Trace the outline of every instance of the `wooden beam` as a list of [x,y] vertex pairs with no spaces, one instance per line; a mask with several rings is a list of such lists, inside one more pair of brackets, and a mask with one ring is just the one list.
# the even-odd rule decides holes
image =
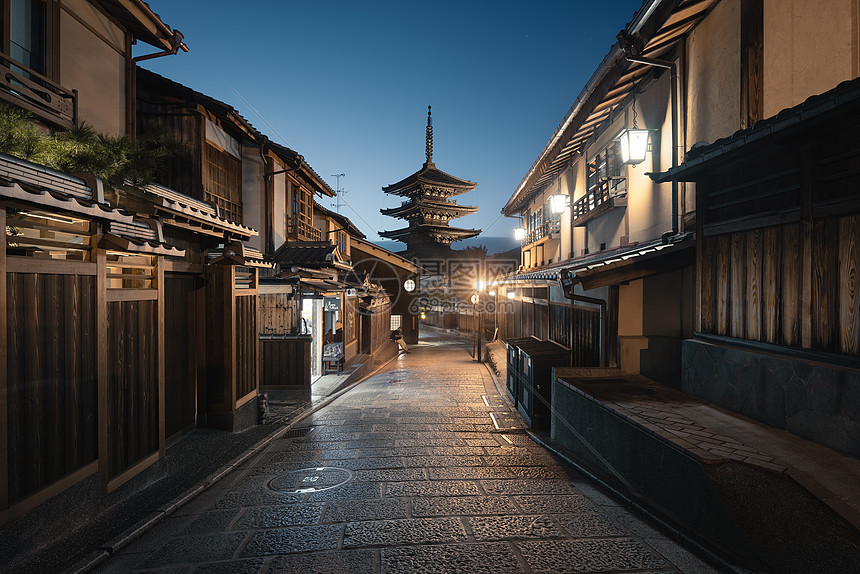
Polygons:
[[165,280],[164,257],[156,257],[156,276],[155,280],[157,293],[156,312],[156,334],[157,362],[156,366],[158,383],[157,395],[158,413],[158,433],[159,457],[165,456],[166,442],[166,414],[165,410],[166,398],[165,345],[166,347],[165,334]]
[[[7,275],[6,240],[5,228],[6,224],[6,213],[5,209],[0,208],[0,229],[4,230],[0,239],[0,421],[3,421],[0,425],[0,511],[8,506],[8,430],[7,407],[7,301],[6,293]],[[0,524],[4,523],[0,518]]]
[[108,346],[107,335],[107,279],[106,252],[98,248],[99,228],[91,238],[94,258],[97,265],[96,286],[96,364],[98,399],[98,460],[101,477],[102,493],[107,495],[109,483],[109,439],[111,430],[109,423],[110,418],[108,396],[109,390]]

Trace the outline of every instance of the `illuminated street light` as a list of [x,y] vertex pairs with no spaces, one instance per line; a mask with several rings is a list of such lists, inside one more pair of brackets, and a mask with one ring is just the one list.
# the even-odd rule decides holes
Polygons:
[[514,229],[514,236],[515,240],[520,241],[524,240],[525,238],[526,232],[524,228],[522,227],[518,227]]
[[550,197],[550,209],[553,214],[563,214],[567,206],[567,200],[568,196],[564,194],[557,194]]

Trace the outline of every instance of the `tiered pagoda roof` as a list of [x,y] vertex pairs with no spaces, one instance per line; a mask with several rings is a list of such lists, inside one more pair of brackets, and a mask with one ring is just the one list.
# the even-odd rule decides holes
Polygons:
[[479,207],[460,205],[451,198],[474,189],[477,183],[461,179],[437,169],[432,159],[433,141],[431,109],[428,105],[428,122],[426,130],[426,161],[419,171],[398,182],[382,188],[385,193],[407,198],[401,206],[380,210],[382,214],[408,221],[409,226],[397,230],[380,232],[380,236],[405,242],[407,246],[406,251],[411,254],[428,251],[435,247],[446,248],[453,242],[478,235],[481,230],[456,228],[449,226],[449,220],[476,212]]

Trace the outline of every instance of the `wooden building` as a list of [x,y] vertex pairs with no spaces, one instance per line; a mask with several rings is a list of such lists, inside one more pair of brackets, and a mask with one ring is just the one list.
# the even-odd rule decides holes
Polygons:
[[[0,246],[0,459],[0,521],[6,521],[98,471],[105,493],[113,490],[164,454],[168,428],[166,352],[168,306],[167,287],[168,259],[182,259],[186,251],[165,239],[161,222],[145,215],[118,210],[109,190],[98,178],[71,175],[0,153],[0,223],[5,230]],[[172,54],[184,47],[181,34],[170,29],[143,1],[121,0],[97,3],[48,1],[16,2],[0,1],[3,28],[0,32],[0,100],[32,113],[35,125],[60,131],[82,120],[108,136],[131,135],[134,127],[134,65],[130,44],[139,40],[157,49],[153,56]],[[27,28],[12,27],[11,22],[28,21]]]
[[[816,181],[831,181],[840,190],[850,178],[849,139],[834,139],[826,121],[811,120],[798,139],[769,137],[789,122],[800,122],[813,113],[799,104],[820,93],[825,106],[839,107],[850,87],[835,87],[860,75],[860,33],[855,25],[858,7],[850,0],[820,2],[753,0],[646,0],[624,29],[504,207],[503,214],[520,218],[524,238],[519,271],[496,286],[517,304],[510,315],[499,319],[503,337],[531,334],[570,346],[573,366],[607,366],[655,379],[855,455],[857,442],[846,437],[857,424],[835,397],[855,383],[819,383],[817,370],[800,372],[822,357],[796,354],[801,350],[850,355],[851,302],[849,274],[829,275],[821,272],[851,265],[841,252],[853,243],[848,197]],[[796,358],[797,377],[763,384],[764,354],[780,350]],[[749,352],[747,369],[732,370],[733,385],[727,385],[721,361],[751,341],[776,347]],[[788,380],[800,381],[804,392],[784,408]],[[630,137],[648,144],[640,158],[628,157]],[[553,303],[570,305],[568,328],[562,315],[554,320]],[[805,164],[813,166],[814,176],[804,175]],[[818,205],[829,201],[830,216]],[[852,377],[837,369],[831,377]],[[844,366],[844,357],[830,359]]]

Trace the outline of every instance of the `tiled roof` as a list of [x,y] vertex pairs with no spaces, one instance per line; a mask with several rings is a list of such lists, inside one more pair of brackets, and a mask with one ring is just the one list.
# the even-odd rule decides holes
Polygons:
[[751,127],[734,133],[730,136],[717,140],[711,144],[694,146],[688,151],[682,164],[661,173],[650,174],[654,180],[660,182],[669,181],[676,178],[683,179],[688,172],[702,167],[707,163],[718,158],[722,158],[747,146],[771,137],[779,137],[810,126],[840,112],[844,113],[849,106],[860,107],[860,77],[841,83],[831,90],[810,97],[799,105],[782,110],[776,115],[756,123]]
[[425,163],[421,170],[396,183],[383,187],[382,190],[387,193],[397,194],[401,190],[406,191],[406,189],[421,183],[455,188],[459,194],[477,187],[477,183],[461,179],[446,173],[436,168],[434,163]]

